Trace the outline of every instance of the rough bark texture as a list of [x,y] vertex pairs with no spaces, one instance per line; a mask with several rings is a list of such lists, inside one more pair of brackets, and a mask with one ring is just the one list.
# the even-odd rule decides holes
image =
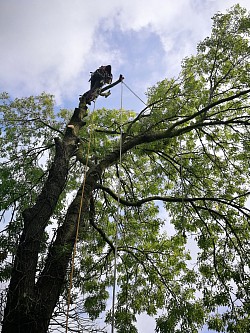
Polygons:
[[[61,292],[64,283],[68,265],[71,257],[74,245],[76,233],[76,229],[81,193],[81,187],[69,208],[62,226],[58,229],[56,238],[49,250],[45,265],[43,270],[38,277],[36,276],[38,257],[44,232],[50,218],[54,211],[60,196],[66,184],[67,180],[69,161],[74,154],[79,141],[78,134],[81,127],[85,125],[84,119],[87,115],[87,106],[93,99],[111,86],[120,82],[123,79],[121,75],[118,80],[108,87],[103,88],[101,91],[90,91],[83,95],[80,99],[79,107],[74,112],[62,139],[56,138],[55,143],[56,148],[54,161],[50,169],[48,177],[39,196],[34,206],[28,209],[23,212],[24,228],[20,240],[16,255],[7,297],[7,302],[4,314],[2,333],[43,333],[47,332],[51,317]],[[91,194],[102,171],[100,167],[88,171],[85,184],[83,204],[83,214],[88,208]]]
[[60,195],[64,187],[67,177],[68,164],[70,156],[70,151],[66,149],[66,144],[56,139],[56,152],[54,162],[50,170],[48,178],[41,193],[37,199],[36,204],[31,208],[23,212],[24,224],[24,228],[16,254],[12,276],[9,287],[7,302],[3,325],[2,332],[15,332],[15,328],[18,324],[19,332],[32,332],[31,326],[36,325],[36,321],[32,308],[37,301],[34,292],[37,261],[43,234],[50,217],[54,210]]

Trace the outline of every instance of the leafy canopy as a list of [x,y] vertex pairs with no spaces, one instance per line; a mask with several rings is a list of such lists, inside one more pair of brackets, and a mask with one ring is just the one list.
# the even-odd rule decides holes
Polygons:
[[[123,134],[123,144],[128,146],[122,157],[122,164],[118,162],[106,168],[94,193],[92,205],[89,209],[88,223],[79,236],[77,262],[73,283],[75,292],[73,299],[76,303],[80,294],[84,312],[94,321],[107,309],[107,301],[110,296],[113,277],[115,231],[118,224],[118,247],[116,319],[117,332],[136,332],[136,315],[144,312],[155,317],[161,308],[162,314],[157,320],[156,332],[160,333],[197,332],[204,324],[218,332],[247,332],[250,327],[249,239],[250,235],[249,216],[250,212],[245,203],[249,194],[250,126],[249,97],[250,72],[249,57],[250,18],[248,13],[237,5],[225,14],[216,14],[213,18],[212,34],[198,45],[196,55],[184,59],[179,79],[165,79],[149,89],[147,93],[149,107],[138,114],[131,111],[97,110],[88,116],[87,124],[81,131],[82,144],[71,162],[66,186],[51,220],[51,225],[44,237],[44,245],[41,251],[38,271],[42,269],[45,256],[51,240],[51,229],[60,226],[72,196],[81,185],[85,167],[79,155],[86,156],[89,133],[92,133],[89,156],[90,163],[98,163],[119,146],[121,121]],[[64,109],[55,115],[53,97],[44,93],[39,96],[12,100],[5,93],[1,95],[1,164],[0,175],[1,217],[4,228],[0,238],[1,256],[6,259],[2,264],[1,281],[9,280],[11,257],[15,252],[19,234],[22,229],[22,211],[34,202],[46,177],[54,155],[54,137],[62,135],[70,113]],[[119,186],[121,187],[120,211],[117,205]],[[63,303],[67,296],[67,283],[61,297]],[[112,314],[108,311],[106,321],[110,322]]]

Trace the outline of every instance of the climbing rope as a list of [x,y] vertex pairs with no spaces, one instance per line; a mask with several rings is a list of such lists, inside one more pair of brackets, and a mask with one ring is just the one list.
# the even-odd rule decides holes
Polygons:
[[[66,319],[66,333],[68,332],[69,315],[71,299],[71,292],[73,284],[74,265],[77,247],[78,238],[80,222],[82,210],[84,193],[86,177],[87,169],[88,162],[93,131],[93,113],[95,109],[95,102],[94,107],[91,115],[89,137],[87,150],[86,157],[86,161],[82,186],[81,198],[79,207],[77,224],[75,240],[74,246],[71,263],[70,282],[68,294],[67,306]],[[115,309],[116,295],[117,273],[117,252],[118,246],[118,231],[120,215],[120,205],[121,187],[121,183],[120,178],[118,173],[118,196],[117,205],[116,224],[114,246],[114,262],[113,285],[112,305],[111,326],[111,333],[114,333],[115,325]],[[122,161],[122,119],[123,97],[123,83],[130,92],[131,92],[145,105],[147,104],[130,88],[121,80],[121,86],[120,109],[120,149],[119,164],[121,167]]]
[[[114,333],[115,325],[115,309],[116,293],[117,273],[117,259],[118,239],[118,231],[120,215],[120,207],[121,187],[120,175],[118,171],[118,181],[117,208],[116,221],[115,240],[114,247],[115,251],[114,256],[114,269],[113,278],[113,282],[112,309],[112,314],[111,319],[112,317],[111,328],[111,333]],[[122,118],[123,98],[123,80],[121,83],[121,87],[120,108],[120,145],[119,160],[119,164],[121,168],[122,160]]]
[[146,106],[148,105],[133,91],[126,83],[122,81],[122,82],[131,93],[135,95],[133,96],[135,96]]
[[76,233],[74,245],[72,258],[71,262],[70,283],[68,293],[67,307],[66,316],[66,333],[68,332],[69,313],[70,309],[71,297],[71,292],[73,283],[74,265],[77,247],[80,223],[82,210],[84,193],[86,178],[87,169],[91,143],[93,131],[93,113],[95,110],[95,102],[94,100],[94,105],[92,113],[90,115],[90,126],[89,137],[86,156],[86,161],[84,169],[84,174],[83,178],[81,196],[78,214]]
[[181,220],[182,223],[184,219],[184,214],[185,206],[184,204],[185,188],[183,176],[183,156],[182,142],[180,138],[179,148],[180,152],[180,172],[181,190],[181,218],[182,222]]

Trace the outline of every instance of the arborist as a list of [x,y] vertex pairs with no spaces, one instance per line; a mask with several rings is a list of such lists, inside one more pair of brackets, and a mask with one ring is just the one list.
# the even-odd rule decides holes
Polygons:
[[111,65],[107,65],[105,66],[100,66],[95,72],[91,72],[91,77],[89,81],[91,82],[90,86],[90,90],[95,90],[102,87],[105,84],[109,84],[112,82],[113,76],[111,72]]

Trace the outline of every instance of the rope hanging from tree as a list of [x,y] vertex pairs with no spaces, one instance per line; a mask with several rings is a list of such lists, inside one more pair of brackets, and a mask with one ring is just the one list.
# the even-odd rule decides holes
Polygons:
[[[114,266],[113,285],[112,306],[112,314],[111,319],[112,317],[111,328],[111,333],[114,333],[115,323],[115,310],[116,290],[116,284],[117,276],[116,278],[117,272],[117,259],[118,239],[118,231],[120,215],[120,205],[121,187],[120,174],[118,171],[118,193],[117,208],[116,223],[115,238],[115,242],[114,246],[115,250],[114,257]],[[120,110],[120,146],[119,161],[119,165],[121,168],[122,160],[122,117],[123,97],[123,80],[121,83],[121,89]]]
[[[69,317],[71,298],[71,292],[73,284],[74,265],[76,254],[78,238],[82,210],[86,176],[88,163],[91,143],[93,132],[93,113],[95,110],[95,100],[93,110],[91,114],[89,137],[87,150],[86,157],[86,161],[82,185],[81,198],[79,207],[77,224],[76,229],[76,233],[73,251],[71,264],[70,279],[70,283],[69,287],[67,304],[66,319],[66,333],[68,332]],[[112,304],[111,327],[111,333],[114,333],[115,327],[115,309],[116,295],[117,273],[117,260],[118,238],[118,233],[120,214],[120,206],[121,186],[120,175],[118,172],[118,194],[117,207],[115,235],[114,250],[114,265],[112,299]],[[120,112],[120,149],[119,164],[121,167],[122,161],[122,119],[123,97],[123,83],[130,92],[131,92],[145,105],[147,104],[130,88],[123,82],[124,77],[121,74],[119,78],[115,83],[109,85],[108,87],[111,87],[120,82],[121,82]],[[89,97],[90,93],[85,97],[85,95],[81,96],[80,101],[84,96],[86,99],[88,105],[90,100],[93,96]],[[101,95],[108,88],[103,88],[99,93],[99,95],[101,91]]]
[[180,148],[180,179],[181,185],[180,183],[181,189],[181,221],[183,228],[183,237],[186,237],[184,224],[185,212],[185,208],[184,197],[186,197],[185,186],[183,174],[183,151],[181,137],[180,140],[180,144],[179,142]]
[[95,110],[95,101],[94,103],[94,107],[92,112],[90,115],[90,127],[88,144],[87,149],[86,159],[86,163],[84,168],[84,172],[82,186],[81,196],[78,214],[77,224],[76,229],[76,233],[73,252],[71,263],[70,282],[68,294],[67,306],[66,319],[66,333],[68,332],[68,327],[69,315],[71,299],[71,292],[73,283],[74,265],[77,247],[80,223],[82,210],[84,193],[86,178],[87,169],[88,163],[89,158],[90,148],[93,132],[93,113]]

